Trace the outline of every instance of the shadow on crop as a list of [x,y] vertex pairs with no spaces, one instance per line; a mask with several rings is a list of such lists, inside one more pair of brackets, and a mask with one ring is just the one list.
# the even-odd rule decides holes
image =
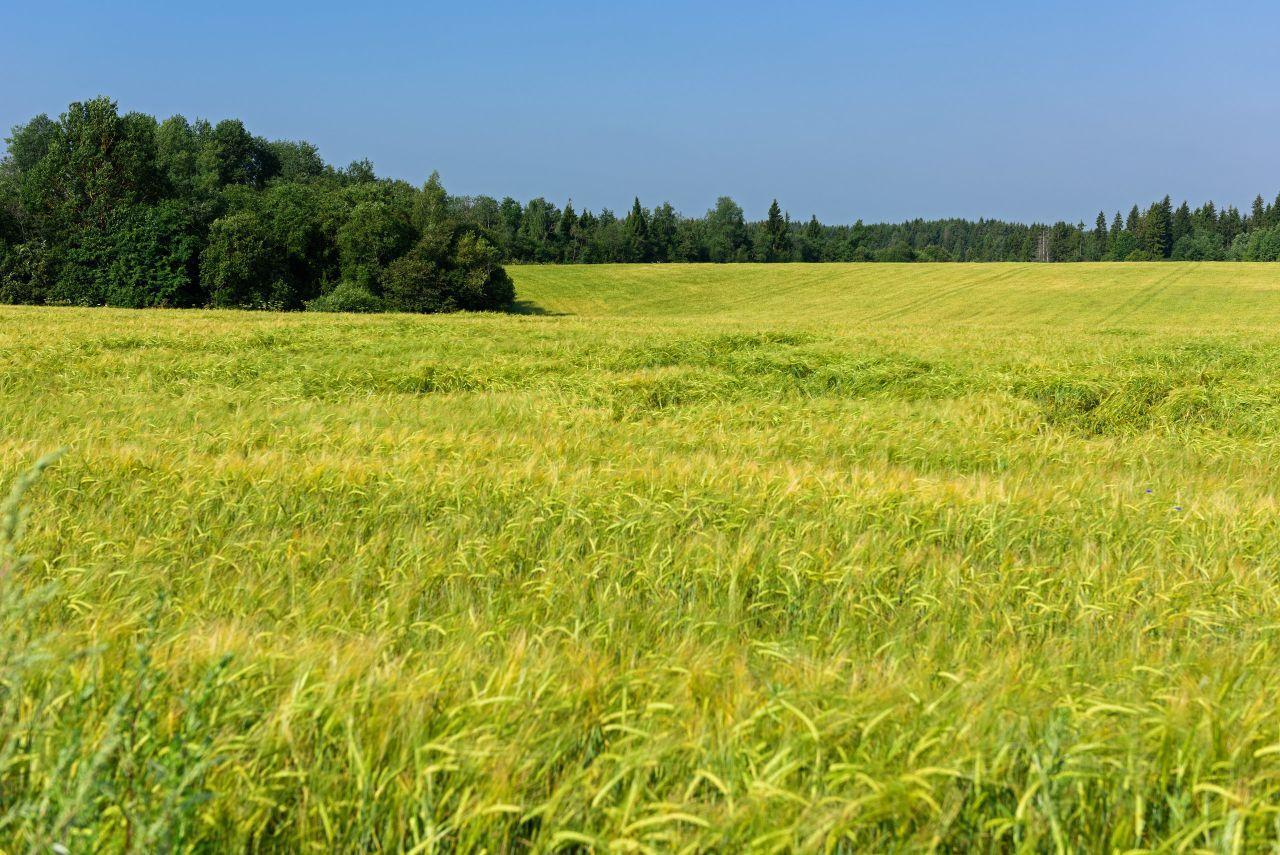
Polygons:
[[506,313],[515,315],[560,317],[569,315],[565,312],[550,310],[532,301],[526,300],[515,300],[506,311]]

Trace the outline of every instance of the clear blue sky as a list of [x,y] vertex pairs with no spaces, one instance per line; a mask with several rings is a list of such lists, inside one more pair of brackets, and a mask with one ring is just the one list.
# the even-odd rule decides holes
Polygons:
[[1272,199],[1280,188],[1280,5],[1272,2],[985,2],[634,3],[316,2],[125,3],[4,1],[0,3],[0,123],[5,129],[40,112],[58,113],[71,101],[107,93],[126,110],[244,120],[252,131],[272,138],[309,139],[334,163],[369,156],[380,173],[419,182],[437,168],[451,192],[573,199],[577,206],[625,208],[637,193],[647,205],[666,199],[688,214],[702,213],[721,194],[733,195],[754,219],[775,195],[792,215],[836,222],[951,216],[1082,220],[1163,195],[1246,205],[1258,191]]

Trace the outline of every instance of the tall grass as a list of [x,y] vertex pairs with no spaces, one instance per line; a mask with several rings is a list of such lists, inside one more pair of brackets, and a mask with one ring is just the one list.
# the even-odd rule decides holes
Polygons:
[[1,515],[0,650],[0,851],[464,851],[1271,850],[1280,838],[1280,533],[1275,494],[1280,416],[1280,279],[1264,266],[1164,265],[516,269],[520,296],[548,314],[431,318],[0,308],[0,475],[10,482],[51,446],[69,450],[23,497],[29,524],[18,540],[17,501]]

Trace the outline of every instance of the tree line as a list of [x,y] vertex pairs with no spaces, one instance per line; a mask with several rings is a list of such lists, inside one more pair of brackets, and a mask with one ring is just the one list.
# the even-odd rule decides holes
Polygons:
[[502,264],[502,253],[481,227],[450,215],[453,208],[436,175],[420,187],[377,177],[367,160],[338,169],[324,162],[309,142],[269,141],[249,133],[239,120],[191,122],[179,115],[162,121],[140,113],[121,114],[112,100],[102,98],[72,104],[56,121],[44,114],[12,129],[0,170],[0,302],[122,306],[126,307],[185,306],[423,312],[504,308],[514,300],[514,287]]
[[1221,211],[1210,201],[1193,210],[1185,201],[1175,209],[1168,196],[1143,210],[1135,205],[1126,216],[1099,214],[1092,228],[1083,223],[1023,224],[996,220],[920,219],[894,224],[826,225],[813,218],[799,222],[791,220],[774,200],[764,221],[747,222],[740,205],[723,196],[702,218],[681,217],[668,202],[649,209],[636,200],[622,217],[609,210],[577,212],[570,201],[561,209],[541,197],[522,205],[511,198],[474,197],[453,199],[458,215],[489,233],[508,261],[529,263],[684,262],[843,262],[1154,261],[1161,260],[1280,261],[1280,195],[1268,204],[1259,195],[1246,215],[1230,205]]
[[108,97],[73,104],[55,120],[44,114],[12,129],[0,168],[0,302],[129,306],[188,306],[426,312],[509,307],[516,295],[503,263],[929,261],[1280,260],[1280,195],[1269,205],[1259,195],[1248,212],[1162,200],[1094,223],[1021,224],[996,220],[913,220],[905,223],[834,225],[791,219],[775,200],[762,221],[747,221],[739,204],[724,196],[701,217],[683,216],[667,202],[648,209],[637,199],[623,215],[558,206],[540,197],[521,203],[512,198],[449,195],[435,174],[421,186],[377,176],[367,159],[339,168],[325,162],[311,143],[263,139],[232,118],[215,123],[120,112]]

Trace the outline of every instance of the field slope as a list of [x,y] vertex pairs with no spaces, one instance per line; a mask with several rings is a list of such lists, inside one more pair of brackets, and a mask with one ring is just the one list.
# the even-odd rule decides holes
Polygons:
[[531,266],[512,269],[525,306],[595,318],[658,317],[755,322],[856,325],[889,321],[906,324],[971,323],[1032,327],[1047,323],[1093,328],[1134,323],[1147,327],[1174,325],[1204,330],[1248,324],[1275,328],[1280,319],[1280,280],[1274,264],[1181,263],[1101,264],[868,264]]
[[35,560],[0,583],[0,853],[65,845],[71,852],[189,848],[285,851],[853,851],[906,849],[1260,850],[1280,839],[1280,443],[1280,267],[1171,263],[1143,265],[910,265],[515,267],[517,315],[378,317],[0,307],[0,474],[7,483],[53,447],[68,450],[23,497],[30,516],[19,546]]

